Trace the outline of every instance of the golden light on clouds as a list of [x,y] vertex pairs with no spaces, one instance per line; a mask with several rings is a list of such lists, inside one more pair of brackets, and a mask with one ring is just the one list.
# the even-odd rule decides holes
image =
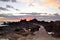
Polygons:
[[6,21],[13,22],[17,22],[21,20],[22,18],[22,20],[26,19],[26,21],[29,21],[33,19],[34,18],[29,17],[17,18],[10,18],[0,17],[0,22],[8,22]]
[[57,3],[57,0],[39,0],[43,2],[44,2],[44,3],[49,5],[50,6],[56,7],[60,7],[60,3]]
[[0,17],[0,22],[8,22],[6,21],[13,22],[14,21],[15,22],[20,21],[20,19],[18,20],[19,19],[14,19],[10,18]]
[[1,17],[0,16],[0,21],[5,21],[6,19],[7,18]]
[[[42,2],[50,6],[55,7],[60,7],[60,3],[57,2],[57,0],[36,0]],[[31,2],[36,2],[33,0],[17,0],[21,2],[26,2],[31,3],[30,5],[34,6],[34,3]]]
[[26,18],[26,21],[29,21],[33,19],[32,17],[24,17],[22,18],[21,19],[21,20],[25,20]]

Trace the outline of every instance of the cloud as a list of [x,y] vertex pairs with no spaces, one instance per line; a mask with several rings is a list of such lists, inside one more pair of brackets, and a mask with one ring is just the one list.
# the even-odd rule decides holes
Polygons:
[[21,10],[17,9],[10,5],[6,5],[7,8],[11,8],[17,11],[19,11]]
[[2,13],[1,15],[0,13],[0,17],[12,18],[22,17],[23,16],[27,16],[29,14],[20,14],[16,13],[18,14],[12,13]]
[[19,11],[21,10],[17,9],[15,10]]
[[60,9],[60,7],[57,8]]
[[7,5],[5,6],[8,8],[13,8],[13,6]]
[[16,0],[11,0],[12,2],[16,2]]
[[60,7],[60,3],[57,2],[57,0],[39,0],[50,6],[56,7]]
[[8,9],[6,8],[0,7],[0,10],[8,11]]
[[16,1],[25,2],[31,2],[33,0],[18,0]]
[[33,2],[30,4],[28,5],[39,9],[45,8],[45,6],[37,4],[38,3]]
[[54,16],[59,16],[60,18],[60,15],[57,13],[55,13]]
[[2,21],[6,19],[5,17],[0,17],[0,21]]
[[0,1],[7,2],[11,1],[12,2],[16,2],[16,0],[0,0]]
[[0,14],[0,17],[6,17],[13,16],[13,14],[6,14],[2,13],[4,14]]
[[[6,18],[6,20],[9,19],[8,21],[11,20],[12,21],[12,20],[15,20],[16,21],[15,19],[17,19],[17,20],[21,18],[23,18],[23,19],[28,17],[29,18],[30,17],[30,18],[35,18],[39,20],[44,20],[44,21],[54,21],[54,20],[60,20],[60,15],[58,16],[58,14],[54,14],[55,16],[42,16],[42,15],[38,14],[35,13],[33,14],[33,13],[31,14],[29,13],[29,15],[26,16],[26,15],[24,16],[24,15],[21,16],[15,16],[11,14],[0,14],[0,17],[3,17],[3,21]],[[21,13],[21,14],[27,14],[27,13]],[[11,19],[13,19],[11,20]]]
[[34,3],[33,2],[37,3],[34,1],[39,1],[40,3],[43,2],[43,3],[48,5],[51,6],[56,7],[60,7],[60,3],[58,2],[56,1],[58,0],[16,0],[21,2],[25,2],[32,3],[30,5],[34,6]]
[[7,2],[11,0],[0,0],[1,1],[7,1]]

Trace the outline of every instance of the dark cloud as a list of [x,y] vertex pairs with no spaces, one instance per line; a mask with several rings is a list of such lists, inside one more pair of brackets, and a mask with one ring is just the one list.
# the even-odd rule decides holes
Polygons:
[[8,11],[8,9],[6,8],[0,7],[0,10]]
[[5,6],[8,8],[15,8],[13,6],[7,5]]
[[60,9],[60,7],[57,8]]
[[1,15],[0,13],[0,17],[4,17],[13,16],[13,14],[6,14],[2,13]]
[[57,16],[60,16],[57,12],[56,14],[53,15]]
[[11,0],[12,2],[16,2],[16,0]]
[[0,0],[1,1],[7,1],[7,2],[11,0]]
[[1,15],[0,13],[0,17],[11,18],[16,18],[21,17],[21,18],[26,16],[22,15],[24,16],[16,16],[11,13],[6,14],[2,13]]
[[16,0],[0,0],[1,1],[6,2],[11,1],[12,2],[16,2]]
[[49,21],[54,20],[60,20],[60,15],[57,13],[53,15],[55,16],[45,16],[47,15],[43,16],[39,14],[48,14],[46,13],[20,13],[23,14],[30,14],[26,17],[30,16],[29,17],[37,18],[39,20],[48,20],[46,21],[51,20]]
[[10,5],[6,5],[7,8],[11,8],[17,11],[21,11],[19,9],[15,9],[14,7]]
[[21,11],[19,9],[15,9],[17,11]]
[[[16,16],[12,14],[0,14],[0,17],[6,17],[6,18],[24,18],[24,17],[31,17],[31,18],[35,18],[39,20],[47,20],[47,21],[52,21],[53,20],[54,21],[54,20],[60,20],[60,15],[57,14],[54,14],[55,16],[42,16],[42,15],[40,15],[39,13],[38,14],[37,13],[34,13],[34,14],[33,13],[29,13],[29,15],[25,15],[25,16],[23,15],[23,16]],[[21,14],[27,14],[27,13],[21,13]],[[33,15],[32,14],[33,14]]]

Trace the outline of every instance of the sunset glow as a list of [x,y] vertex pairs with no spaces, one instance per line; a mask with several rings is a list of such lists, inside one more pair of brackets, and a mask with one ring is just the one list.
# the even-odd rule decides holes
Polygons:
[[[31,15],[29,16],[34,15],[36,14],[32,14],[33,13],[40,13],[36,15],[38,16],[39,16],[39,15],[43,17],[41,18],[45,18],[42,16],[49,16],[47,17],[52,16],[54,16],[54,14],[58,13],[56,14],[59,15],[60,15],[60,0],[15,0],[13,3],[12,0],[7,1],[9,2],[1,0],[0,1],[0,21],[4,21],[11,20],[9,21],[14,20],[15,21],[16,20],[20,20],[22,15],[23,16],[24,16],[26,17],[21,19],[26,19],[28,21],[33,18],[27,17],[26,16],[27,16]],[[31,14],[20,14],[22,13],[31,13]],[[55,15],[57,19],[57,17],[60,18],[57,16]],[[38,18],[40,17],[35,17]],[[46,13],[46,14],[45,15],[45,13]],[[16,17],[16,18],[15,19],[15,17]]]
[[40,0],[50,6],[56,7],[60,7],[60,3],[57,2],[57,0]]

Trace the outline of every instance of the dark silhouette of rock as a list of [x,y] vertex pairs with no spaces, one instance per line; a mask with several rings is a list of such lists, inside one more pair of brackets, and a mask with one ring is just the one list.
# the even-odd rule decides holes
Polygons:
[[10,22],[6,23],[5,21],[2,25],[8,25],[6,26],[0,26],[0,37],[1,35],[7,37],[5,36],[9,35],[13,33],[19,35],[26,36],[32,34],[34,34],[34,32],[39,31],[40,25],[42,25],[45,29],[47,33],[49,32],[53,32],[54,33],[53,36],[58,36],[59,38],[60,34],[60,21],[50,21],[52,22],[39,21],[37,19],[33,19],[29,21],[26,21],[26,19],[24,20],[22,20],[18,22]]

